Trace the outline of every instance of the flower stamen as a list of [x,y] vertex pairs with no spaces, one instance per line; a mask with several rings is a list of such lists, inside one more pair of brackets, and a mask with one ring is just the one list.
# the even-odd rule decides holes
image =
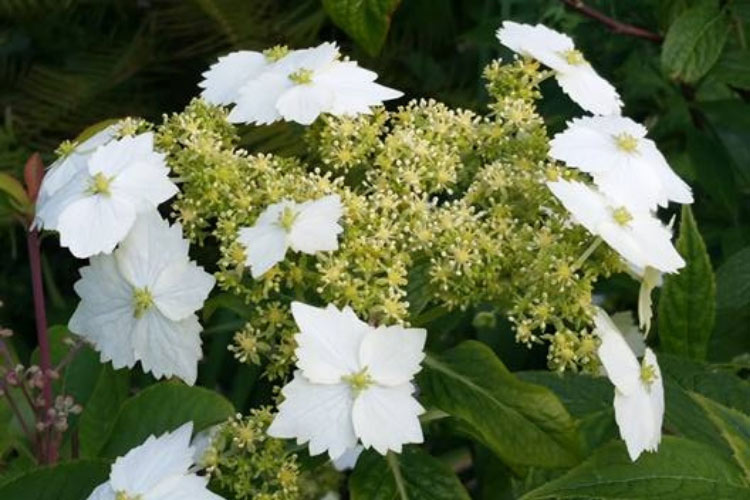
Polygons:
[[657,376],[655,367],[651,365],[646,363],[644,359],[641,365],[640,378],[643,382],[645,384],[649,387],[655,382],[658,377]]
[[312,78],[314,73],[311,69],[301,68],[300,69],[290,74],[288,77],[294,83],[299,85],[303,85],[312,83]]
[[630,134],[626,133],[622,133],[614,136],[617,147],[621,150],[627,153],[636,153],[638,149],[638,139]]
[[133,296],[134,318],[141,318],[145,312],[152,307],[154,303],[152,293],[145,287],[140,289],[136,288],[133,292]]
[[583,55],[579,50],[573,49],[565,51],[562,54],[568,64],[576,66],[586,64],[586,60]]
[[290,207],[285,207],[282,212],[279,219],[279,224],[286,232],[290,232],[298,214]]
[[284,45],[277,45],[267,49],[262,52],[267,62],[276,62],[286,56],[289,52],[289,48]]
[[371,386],[374,382],[372,378],[369,374],[366,367],[358,372],[348,375],[342,376],[341,380],[344,382],[349,384],[355,395],[357,395]]
[[612,211],[612,216],[615,222],[621,226],[625,226],[629,224],[633,219],[632,214],[624,207],[620,207]]
[[97,172],[91,180],[88,190],[91,194],[96,195],[102,195],[106,196],[110,195],[110,185],[111,179],[107,178],[102,172]]

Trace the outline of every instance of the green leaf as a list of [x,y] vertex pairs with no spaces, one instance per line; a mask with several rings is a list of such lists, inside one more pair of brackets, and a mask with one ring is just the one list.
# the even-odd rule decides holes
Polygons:
[[705,1],[681,14],[669,28],[663,45],[661,57],[662,65],[671,78],[689,83],[695,82],[708,72],[718,59],[727,40],[729,29],[729,20],[724,11],[719,8],[718,1]]
[[547,388],[521,381],[510,372],[487,346],[475,341],[468,341],[439,356],[429,357],[424,362],[425,368],[419,378],[419,385],[426,401],[456,418],[463,430],[489,448],[507,464],[554,467],[573,465],[579,461],[580,441],[574,421],[558,398]]
[[712,71],[711,75],[715,77],[720,81],[734,87],[745,90],[750,90],[750,50],[746,49],[734,49],[725,51]]
[[599,449],[587,460],[564,475],[524,495],[521,500],[584,498],[609,499],[623,499],[656,498],[663,500],[737,499],[750,497],[750,490],[744,484],[741,471],[708,446],[682,438],[664,436],[658,451],[654,453],[644,453],[635,463],[631,462],[622,441],[613,442]]
[[18,180],[6,173],[0,172],[0,192],[5,192],[14,203],[16,207],[20,209],[26,209],[32,204],[23,186]]
[[715,321],[716,293],[715,281],[710,260],[689,205],[683,205],[680,227],[680,233],[676,243],[677,249],[686,262],[686,266],[677,274],[669,275],[665,278],[658,309],[658,323],[661,346],[664,351],[699,360],[705,359],[709,341]]
[[129,372],[125,370],[113,370],[111,363],[106,363],[101,369],[96,380],[93,390],[85,404],[84,409],[78,420],[80,444],[80,454],[84,457],[91,457],[96,456],[105,444],[114,425],[121,406],[127,398],[129,379]]
[[610,382],[604,377],[596,377],[583,374],[567,373],[560,374],[547,371],[536,371],[532,372],[520,372],[516,374],[521,380],[547,387],[557,395],[570,413],[578,422],[578,428],[584,439],[589,449],[593,449],[618,436],[618,432],[614,417],[613,401],[614,390]]
[[750,479],[750,416],[717,403],[698,394],[693,393],[692,396],[705,411],[713,423],[720,431],[721,435],[733,451],[733,455],[736,461],[743,470],[747,479]]
[[103,456],[112,457],[121,456],[133,447],[139,445],[150,435],[158,435],[173,430],[191,420],[194,424],[194,433],[224,421],[234,414],[234,408],[227,400],[217,393],[200,387],[188,386],[180,382],[167,381],[154,384],[130,398],[122,405],[107,442],[102,452]]
[[107,480],[110,469],[110,463],[103,461],[80,460],[61,464],[54,466],[35,469],[15,477],[0,486],[0,498],[10,500],[81,500],[87,498],[94,488]]
[[750,104],[733,99],[719,101],[705,102],[698,105],[710,127],[724,146],[732,160],[732,166],[735,170],[740,182],[740,189],[747,189],[750,185]]
[[415,446],[406,446],[401,454],[389,453],[384,457],[373,450],[363,452],[349,481],[351,500],[468,500],[470,497],[454,473],[447,465]]
[[371,55],[375,55],[381,50],[387,35],[393,13],[402,0],[323,0],[324,8],[335,24],[343,30]]
[[734,254],[721,265],[716,274],[717,288],[717,306],[721,309],[736,309],[744,307],[750,304],[750,246]]

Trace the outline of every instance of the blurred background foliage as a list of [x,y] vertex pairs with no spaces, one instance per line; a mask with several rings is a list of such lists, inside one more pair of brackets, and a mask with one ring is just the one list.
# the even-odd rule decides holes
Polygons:
[[[717,273],[717,318],[708,359],[727,362],[750,350],[750,47],[750,0],[589,0],[586,5],[609,18],[648,30],[654,36],[643,38],[618,33],[574,7],[575,1],[549,0],[1,0],[0,5],[0,101],[3,113],[0,129],[0,171],[20,175],[26,156],[37,150],[50,163],[59,141],[73,138],[83,129],[99,120],[130,115],[158,121],[163,113],[181,110],[196,93],[200,74],[220,55],[236,49],[261,49],[280,43],[297,48],[335,39],[349,56],[381,74],[380,82],[404,90],[406,98],[432,97],[451,105],[483,111],[486,97],[481,76],[482,68],[495,57],[512,57],[497,43],[494,32],[505,19],[532,23],[541,22],[572,35],[594,66],[619,89],[626,104],[625,114],[646,124],[676,171],[692,185],[696,193],[695,216]],[[32,308],[23,229],[12,221],[0,196],[0,325],[12,326],[33,347]],[[52,324],[66,322],[77,301],[72,289],[79,264],[50,237],[45,240],[45,275]],[[243,313],[224,307],[210,317],[206,332],[215,334],[210,341],[202,381],[209,386],[216,383],[229,356],[225,348]],[[292,153],[299,147],[300,128],[292,123],[243,130],[243,141],[249,149]],[[511,368],[542,368],[544,356],[529,358],[514,346],[505,321],[496,327],[507,331],[500,348],[497,334],[478,327],[471,335],[491,341]],[[551,132],[560,130],[567,120],[582,113],[549,81],[542,107]],[[229,375],[228,392],[239,407],[250,404],[248,384],[231,384],[231,377],[258,377],[253,368],[243,367]],[[634,307],[635,283],[615,280],[605,284],[617,306]]]

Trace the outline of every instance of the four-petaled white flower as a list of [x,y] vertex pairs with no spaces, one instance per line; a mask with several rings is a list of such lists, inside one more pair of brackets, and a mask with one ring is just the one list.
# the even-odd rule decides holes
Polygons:
[[664,412],[664,392],[662,379],[656,357],[650,348],[645,348],[643,358],[640,363],[623,336],[606,313],[599,309],[596,318],[596,332],[601,339],[601,344],[598,350],[599,357],[608,377],[615,387],[614,407],[616,420],[622,438],[625,442],[631,460],[635,461],[643,451],[656,451],[661,440],[661,431]]
[[91,342],[100,353],[102,361],[112,361],[114,368],[131,367],[139,360],[145,372],[152,372],[155,377],[176,376],[193,385],[197,375],[197,363],[201,356],[200,325],[194,311],[200,309],[214,284],[214,278],[189,259],[187,241],[182,238],[181,225],[170,226],[153,211],[140,215],[127,237],[113,254],[91,257],[90,265],[81,269],[81,279],[73,285],[81,300],[69,323],[70,330]]
[[666,207],[669,201],[692,203],[693,199],[690,187],[676,175],[654,143],[646,137],[647,131],[645,127],[628,118],[617,116],[580,117],[571,121],[565,131],[556,135],[550,144],[550,156],[567,164],[590,174],[601,191],[610,197],[626,205],[654,210],[659,206]]
[[539,24],[535,26],[506,21],[497,32],[497,36],[502,44],[515,52],[535,59],[552,69],[561,88],[568,96],[585,110],[598,115],[607,115],[620,114],[622,103],[619,95],[614,87],[599,75],[585,59],[582,53],[576,49],[574,43],[570,37]]
[[625,259],[642,268],[649,266],[664,272],[673,273],[686,264],[671,242],[671,231],[647,209],[628,208],[609,199],[599,192],[583,183],[575,181],[554,181],[546,184],[578,223],[582,225],[591,233],[600,237]]
[[309,441],[310,455],[316,455],[326,451],[334,461],[360,441],[365,448],[372,447],[383,455],[389,450],[401,452],[403,444],[423,442],[423,436],[418,416],[425,411],[413,396],[415,388],[411,381],[420,368],[427,331],[420,329],[409,329],[399,326],[373,327],[358,319],[349,307],[339,310],[330,304],[325,310],[293,301],[292,313],[301,332],[296,336],[298,367],[293,380],[282,389],[285,399],[268,431],[269,435],[281,438],[296,438],[299,444]]
[[208,102],[217,105],[229,105],[237,102],[240,88],[266,71],[275,61],[274,54],[286,55],[286,51],[270,51],[266,53],[251,51],[237,51],[222,57],[206,71],[202,75],[205,79],[198,84],[202,88],[201,97]]
[[258,76],[247,81],[239,90],[236,105],[229,114],[229,121],[236,123],[246,123],[269,124],[281,119],[309,125],[322,113],[329,113],[337,116],[369,113],[371,107],[381,105],[383,101],[401,97],[403,93],[376,83],[377,73],[359,67],[355,61],[341,60],[337,46],[332,43],[323,43],[317,47],[293,51],[266,66]]
[[[87,139],[75,145],[71,151],[56,160],[45,173],[37,199],[37,213],[44,213],[49,199],[79,172],[87,168],[87,161],[97,148],[110,142],[115,138],[120,128],[119,124],[112,124],[97,132]],[[37,216],[38,225],[43,225],[43,219]]]
[[208,477],[189,472],[193,462],[194,451],[190,444],[190,438],[194,424],[190,422],[173,431],[163,434],[159,437],[149,436],[144,443],[128,451],[124,456],[117,458],[112,466],[108,481],[98,486],[89,496],[88,500],[220,500],[224,497],[207,490]]
[[46,199],[36,215],[43,228],[59,231],[61,245],[69,248],[75,257],[84,258],[100,253],[111,253],[114,248],[128,233],[135,221],[137,214],[155,209],[157,205],[175,195],[178,189],[168,176],[169,170],[164,161],[164,155],[153,150],[153,133],[147,133],[136,136],[113,140],[97,148],[90,157],[79,159],[86,164]]
[[283,260],[288,249],[308,254],[313,254],[320,251],[332,251],[338,248],[338,236],[343,230],[338,222],[342,214],[342,204],[339,195],[329,195],[316,200],[297,203],[286,200],[270,205],[258,218],[254,226],[239,229],[238,240],[246,249],[246,262],[251,268],[252,277],[258,279],[277,263]]

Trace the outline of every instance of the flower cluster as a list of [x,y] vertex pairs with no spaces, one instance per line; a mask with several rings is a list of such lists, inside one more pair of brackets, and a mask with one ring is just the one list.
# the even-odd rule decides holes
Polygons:
[[140,121],[127,119],[108,126],[82,142],[61,147],[62,156],[45,175],[40,190],[35,222],[39,227],[59,232],[61,245],[68,247],[75,256],[90,259],[90,264],[81,269],[81,278],[74,287],[81,300],[68,325],[70,330],[88,341],[99,351],[103,362],[111,361],[115,368],[130,367],[140,360],[143,369],[157,377],[178,376],[192,385],[196,380],[198,359],[202,356],[200,336],[201,327],[194,312],[201,308],[215,282],[214,278],[190,261],[188,254],[189,243],[183,238],[180,224],[170,226],[158,213],[157,206],[177,193],[177,187],[169,177],[164,154],[154,149],[154,136]]
[[[568,37],[542,26],[528,26],[506,21],[497,36],[503,44],[515,51],[534,58],[551,68],[564,91],[585,110],[595,114],[572,120],[565,131],[555,136],[550,143],[549,156],[591,176],[595,187],[579,180],[553,179],[546,184],[576,221],[597,237],[576,268],[603,240],[624,259],[633,274],[642,280],[638,309],[641,327],[648,333],[651,317],[650,291],[660,282],[660,273],[675,273],[686,263],[671,243],[672,231],[657,218],[655,211],[659,206],[666,207],[669,202],[693,203],[691,189],[672,170],[654,142],[646,138],[647,130],[642,125],[620,115],[621,102],[614,88],[594,72]],[[630,456],[635,461],[644,450],[655,451],[661,439],[661,429],[664,410],[664,395],[660,372],[655,355],[643,342],[629,342],[604,311],[597,310],[595,332],[601,341],[597,352],[605,371],[615,387],[615,416]],[[637,359],[641,354],[643,358],[640,364]]]
[[239,415],[219,427],[213,432],[208,445],[197,460],[198,464],[205,469],[211,479],[230,499],[295,500],[301,497],[298,459],[294,453],[287,453],[283,440],[270,437],[265,433],[273,418],[269,408],[253,409],[247,417]]
[[205,79],[199,84],[203,88],[202,97],[208,102],[219,105],[236,104],[229,115],[229,120],[234,123],[270,124],[280,119],[310,125],[322,112],[337,115],[352,115],[369,112],[371,106],[380,105],[384,101],[400,97],[402,93],[375,83],[376,74],[358,66],[356,62],[341,59],[337,46],[332,43],[323,43],[317,47],[291,51],[285,47],[276,46],[263,52],[241,51],[224,56],[203,75]]

